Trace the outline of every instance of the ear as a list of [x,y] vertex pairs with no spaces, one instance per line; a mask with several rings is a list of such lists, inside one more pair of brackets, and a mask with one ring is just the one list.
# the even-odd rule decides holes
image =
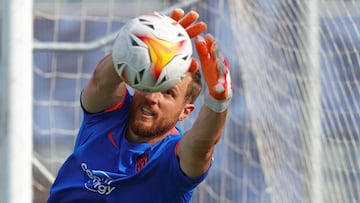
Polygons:
[[193,104],[188,103],[190,104],[186,104],[183,109],[183,110],[179,116],[178,121],[182,121],[186,118],[192,113],[195,108],[195,105]]

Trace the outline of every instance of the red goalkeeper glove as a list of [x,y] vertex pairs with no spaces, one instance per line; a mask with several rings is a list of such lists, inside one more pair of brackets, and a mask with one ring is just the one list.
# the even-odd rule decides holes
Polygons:
[[[193,38],[199,35],[204,32],[207,28],[207,27],[206,23],[202,22],[203,21],[197,22],[196,21],[199,17],[198,13],[194,11],[191,11],[184,16],[184,12],[182,9],[178,8],[179,9],[174,9],[170,15],[170,17],[179,23],[186,31],[190,38]],[[193,58],[192,57],[192,62],[190,66],[188,71],[190,72],[194,72],[198,69],[198,65],[195,59]]]
[[230,75],[230,71],[228,65],[226,61],[220,53],[217,46],[214,38],[209,34],[205,35],[205,40],[201,37],[197,37],[195,40],[195,45],[197,53],[199,57],[200,62],[203,75],[208,87],[209,94],[205,96],[205,104],[215,112],[221,112],[225,111],[228,107],[230,103],[232,96],[232,88]]

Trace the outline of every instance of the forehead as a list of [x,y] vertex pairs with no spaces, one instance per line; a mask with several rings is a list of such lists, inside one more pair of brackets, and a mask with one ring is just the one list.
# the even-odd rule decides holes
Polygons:
[[179,89],[181,89],[182,92],[186,92],[186,90],[191,81],[191,77],[190,73],[186,73],[185,77],[176,85],[175,84],[174,88]]
[[[168,90],[174,90],[178,94],[185,95],[187,93],[187,89],[192,79],[190,74],[186,73],[186,74],[182,80],[177,84]],[[135,96],[139,94],[145,93],[145,92],[134,89],[134,96]]]

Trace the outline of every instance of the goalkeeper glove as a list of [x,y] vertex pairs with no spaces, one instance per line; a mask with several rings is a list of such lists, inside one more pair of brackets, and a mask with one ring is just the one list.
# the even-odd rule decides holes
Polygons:
[[223,56],[219,52],[215,39],[209,34],[205,35],[205,40],[201,37],[196,37],[195,41],[195,45],[197,53],[199,58],[204,79],[207,84],[209,92],[205,97],[205,104],[211,109],[216,112],[222,112],[226,110],[230,104],[230,101],[232,97],[232,88],[229,68],[227,63]]
[[207,29],[207,25],[203,22],[194,22],[199,18],[199,14],[197,12],[193,11],[191,11],[184,16],[184,12],[183,10],[178,8],[179,9],[174,9],[171,14],[170,17],[179,23],[186,31],[190,38],[193,38],[197,36],[203,32]]
[[[190,38],[193,38],[199,35],[207,29],[207,27],[206,23],[202,22],[203,21],[194,23],[199,17],[198,13],[194,11],[191,11],[184,16],[184,12],[182,9],[178,8],[179,9],[174,9],[170,15],[170,17],[179,23],[186,31]],[[195,59],[193,58],[190,66],[188,70],[189,72],[193,72],[197,71],[198,67],[198,65]]]

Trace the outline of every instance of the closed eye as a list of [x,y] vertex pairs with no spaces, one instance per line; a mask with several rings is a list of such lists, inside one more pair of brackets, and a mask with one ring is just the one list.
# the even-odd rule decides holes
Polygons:
[[163,95],[174,97],[176,96],[176,92],[172,87],[171,89],[165,90],[161,92]]
[[162,94],[169,95],[173,94],[172,93],[171,89],[167,90],[162,91]]

